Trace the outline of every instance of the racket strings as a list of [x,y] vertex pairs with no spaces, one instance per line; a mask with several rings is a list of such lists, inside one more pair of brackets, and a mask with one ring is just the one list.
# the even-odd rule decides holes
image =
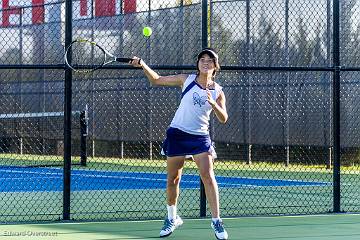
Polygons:
[[72,55],[71,58],[71,65],[73,69],[80,71],[85,71],[83,72],[90,71],[96,69],[100,67],[104,64],[106,60],[106,56],[104,52],[97,46],[89,42],[74,42],[71,46]]

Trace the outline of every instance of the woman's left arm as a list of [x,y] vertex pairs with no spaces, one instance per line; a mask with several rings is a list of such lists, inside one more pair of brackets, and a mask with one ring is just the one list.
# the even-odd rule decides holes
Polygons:
[[208,100],[209,103],[214,111],[216,116],[221,123],[226,123],[226,122],[228,119],[228,114],[226,108],[226,100],[224,92],[222,90],[216,101],[213,100],[211,94],[209,90],[207,90]]

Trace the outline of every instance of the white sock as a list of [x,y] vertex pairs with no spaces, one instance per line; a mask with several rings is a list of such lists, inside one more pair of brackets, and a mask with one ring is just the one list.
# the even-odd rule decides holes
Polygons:
[[172,206],[167,205],[168,214],[168,218],[169,220],[174,219],[176,218],[177,210],[176,205],[170,205]]
[[220,221],[222,219],[218,217],[219,218],[212,218],[212,221],[215,222]]

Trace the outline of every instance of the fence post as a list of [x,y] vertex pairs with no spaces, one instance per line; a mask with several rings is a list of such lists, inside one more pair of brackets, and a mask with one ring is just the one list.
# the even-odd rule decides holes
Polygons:
[[333,199],[333,211],[336,213],[340,212],[340,176],[340,65],[340,35],[339,30],[340,26],[340,5],[339,0],[334,0],[333,3],[333,68],[334,66],[333,75],[333,137],[333,155],[334,159],[333,164],[333,190],[334,194]]
[[[65,78],[64,101],[64,158],[63,181],[63,220],[70,220],[70,198],[71,162],[71,130],[72,96],[72,74],[71,69],[66,67],[65,70]],[[65,48],[71,43],[72,39],[72,0],[66,0],[65,3]],[[69,59],[71,62],[71,55]]]
[[[208,0],[202,0],[202,48],[204,48],[208,47]],[[200,177],[200,179],[200,217],[206,217],[206,200],[205,187]]]

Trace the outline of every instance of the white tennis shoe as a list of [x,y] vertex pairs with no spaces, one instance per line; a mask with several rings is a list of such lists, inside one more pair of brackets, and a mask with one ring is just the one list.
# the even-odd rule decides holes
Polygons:
[[163,228],[161,229],[160,233],[160,237],[166,237],[172,234],[173,231],[177,228],[183,224],[183,220],[178,216],[175,217],[177,218],[170,220],[167,218],[165,219]]
[[220,220],[219,220],[215,222],[213,221],[212,220],[211,226],[213,229],[215,233],[216,238],[219,240],[227,240],[228,238],[228,234],[226,230],[224,229],[223,222]]

